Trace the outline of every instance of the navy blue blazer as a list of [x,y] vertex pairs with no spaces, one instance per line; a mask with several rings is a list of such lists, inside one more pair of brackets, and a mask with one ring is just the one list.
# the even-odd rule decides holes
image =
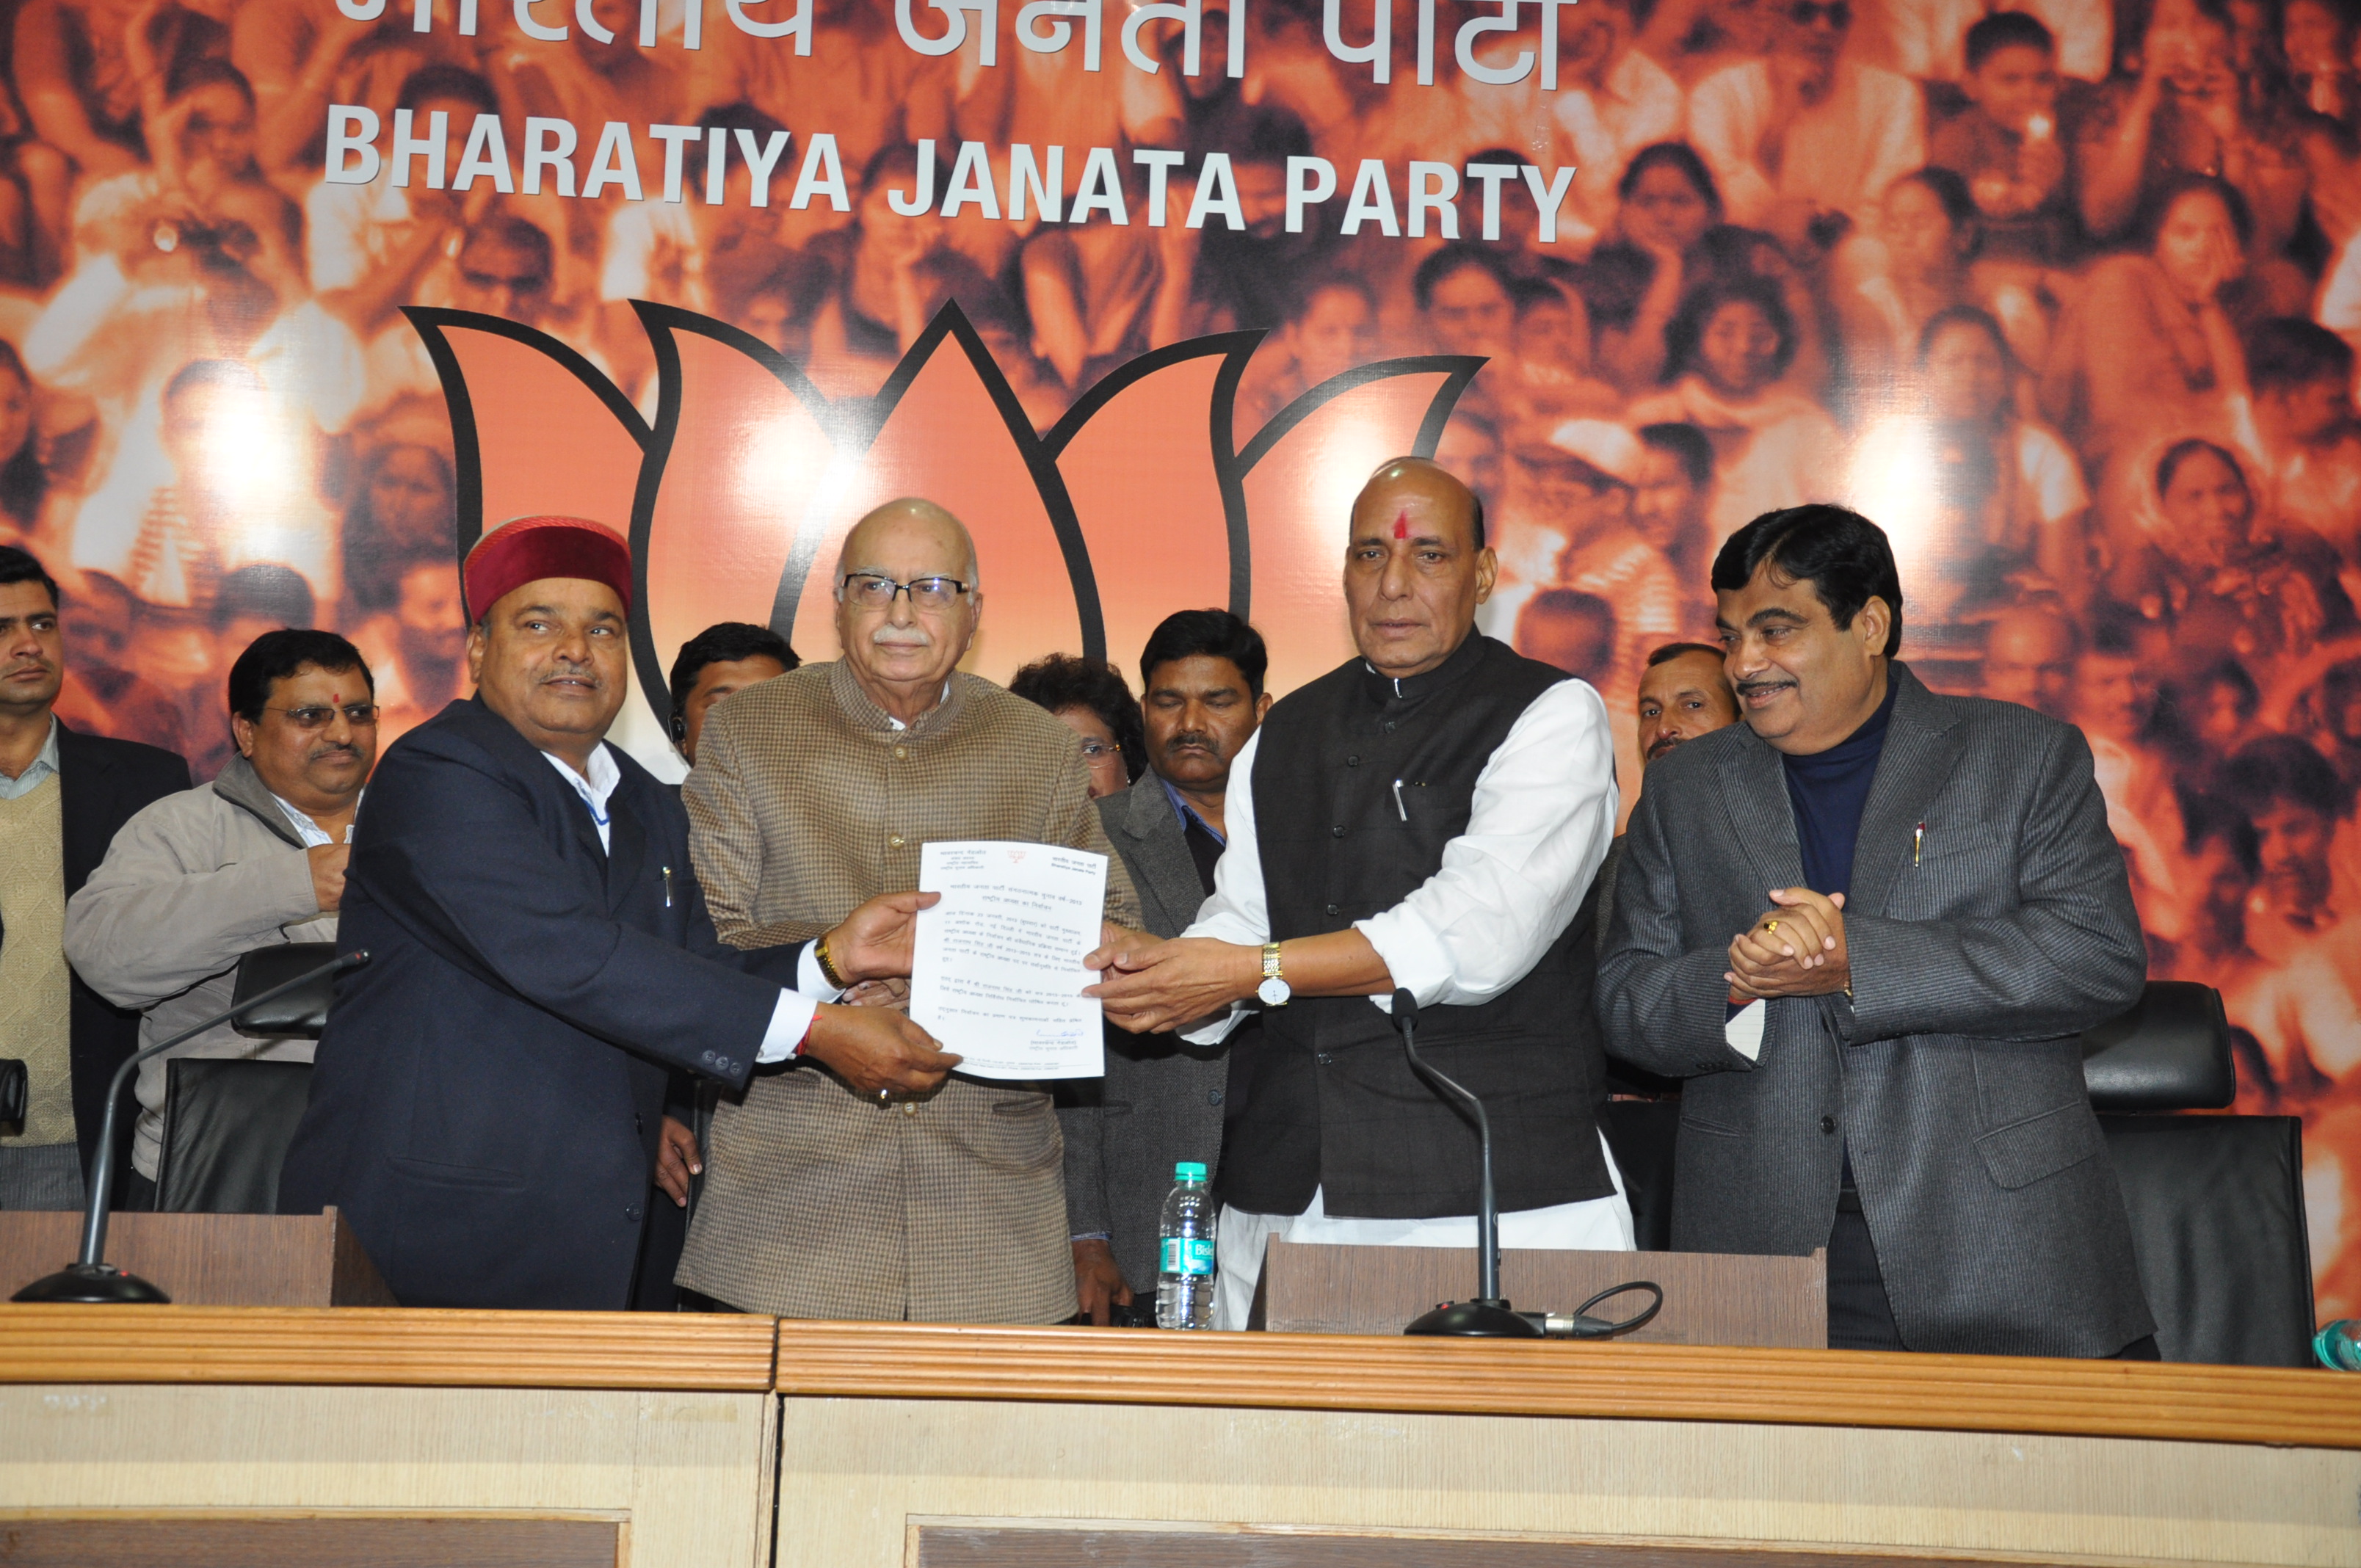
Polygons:
[[668,1070],[684,1069],[742,1088],[801,946],[738,951],[719,941],[691,867],[685,810],[645,769],[609,745],[622,777],[609,803],[612,850],[604,851],[584,799],[506,720],[471,698],[455,703],[387,750],[363,798],[341,910],[339,948],[369,951],[372,962],[344,978],[317,1053],[310,1102],[282,1170],[281,1212],[340,1208],[400,1301],[411,1306],[624,1310],[631,1301]]

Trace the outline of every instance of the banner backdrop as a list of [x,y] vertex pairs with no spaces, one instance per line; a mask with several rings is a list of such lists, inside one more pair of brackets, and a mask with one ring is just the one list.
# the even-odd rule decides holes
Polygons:
[[0,189],[0,527],[67,580],[71,723],[178,748],[208,777],[227,754],[223,675],[251,636],[282,623],[338,628],[372,660],[389,740],[464,691],[456,554],[509,516],[577,512],[628,532],[642,577],[623,742],[671,777],[664,674],[681,642],[716,620],[767,620],[809,659],[833,656],[829,567],[850,521],[895,494],[931,496],[976,531],[990,607],[972,666],[995,679],[1053,650],[1134,663],[1148,630],[1172,609],[1225,603],[1262,628],[1281,693],[1347,654],[1337,583],[1348,499],[1378,460],[1434,454],[1482,491],[1505,570],[1486,629],[1597,684],[1621,724],[1626,801],[1641,787],[1630,709],[1650,649],[1712,632],[1706,573],[1718,541],[1763,509],[1825,498],[1883,521],[1904,560],[1907,658],[1933,685],[2038,705],[2087,731],[2161,975],[2218,985],[2239,1032],[2242,1110],[2301,1113],[2321,1314],[2361,1313],[2361,441],[2351,402],[2361,293],[2361,90],[2347,0],[15,0]]

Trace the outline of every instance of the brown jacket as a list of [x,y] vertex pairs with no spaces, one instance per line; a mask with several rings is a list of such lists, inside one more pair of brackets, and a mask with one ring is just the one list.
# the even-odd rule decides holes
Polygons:
[[[1057,1122],[1045,1089],[954,1078],[925,1098],[887,1106],[857,1096],[815,1063],[757,1075],[741,1102],[723,1102],[714,1120],[704,1184],[677,1282],[745,1310],[797,1317],[1010,1322],[1056,1322],[1076,1310]],[[734,696],[708,719],[685,795],[698,878],[722,938],[744,948],[816,937],[873,894],[916,888],[924,842],[1015,839],[1109,854],[1107,916],[1136,926],[1137,899],[1088,798],[1086,770],[1071,730],[1039,708],[976,676],[955,674],[944,701],[906,729],[895,729],[840,663],[810,665]]]

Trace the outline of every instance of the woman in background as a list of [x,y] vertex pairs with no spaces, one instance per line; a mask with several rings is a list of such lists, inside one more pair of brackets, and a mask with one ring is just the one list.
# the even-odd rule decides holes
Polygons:
[[2240,330],[2255,313],[2242,286],[2253,222],[2236,188],[2215,177],[2184,173],[2162,184],[2149,204],[2140,252],[2105,258],[2090,269],[2081,299],[2061,317],[2039,389],[2042,411],[2080,451],[2093,475],[2155,430],[2206,432],[2256,445]]
[[1923,407],[1910,417],[1874,424],[1859,444],[1855,471],[1871,511],[1886,522],[1902,570],[1914,634],[1950,628],[2030,594],[2053,594],[2071,607],[2088,598],[2086,520],[2091,501],[2078,461],[2056,433],[2016,410],[2017,367],[1996,319],[1971,304],[1941,310],[1919,330],[1914,358]]
[[455,560],[456,488],[451,459],[439,448],[413,441],[393,440],[369,450],[342,521],[344,608],[338,624],[348,627],[395,606],[401,576],[415,561],[433,560],[448,564]]
[[1654,385],[1662,377],[1665,331],[1692,280],[1688,254],[1724,217],[1721,199],[1703,159],[1685,142],[1664,142],[1645,148],[1633,157],[1618,186],[1619,206],[1614,224],[1581,272],[1579,285],[1589,313],[1597,372],[1630,393]]
[[1873,397],[1923,360],[1923,332],[1936,316],[1960,306],[1979,307],[2002,325],[2012,356],[2019,364],[2042,364],[2047,356],[2048,321],[2032,291],[2021,281],[2008,281],[1978,261],[1983,240],[1983,223],[1966,180],[1951,170],[1929,166],[1905,176],[1890,186],[1882,204],[1880,232],[1886,264],[1840,292],[1836,302],[1842,324],[1846,367],[1856,391]]
[[1112,663],[1054,652],[1019,670],[1010,682],[1008,691],[1049,711],[1075,732],[1090,777],[1089,796],[1094,800],[1123,791],[1146,770],[1146,748],[1142,713],[1121,674]]
[[1307,287],[1287,323],[1250,362],[1237,396],[1236,438],[1242,445],[1275,414],[1311,389],[1377,358],[1378,336],[1378,307],[1370,288],[1355,273],[1337,272],[1317,279]]
[[2170,625],[2172,663],[2190,674],[2230,657],[2251,663],[2312,647],[2355,630],[2355,609],[2336,574],[2340,558],[2319,536],[2272,515],[2252,476],[2249,461],[2228,444],[2192,435],[2170,442],[2143,476],[2153,479],[2128,526],[2115,527],[2108,594],[2147,620]]
[[1714,446],[1719,480],[1709,514],[1718,542],[1765,510],[1837,497],[1844,481],[1838,460],[1840,443],[1834,422],[1817,402],[1782,381],[1796,356],[1801,334],[1780,289],[1773,280],[1751,276],[1713,280],[1692,292],[1666,329],[1665,389],[1631,406],[1631,423],[1687,422],[1704,431]]

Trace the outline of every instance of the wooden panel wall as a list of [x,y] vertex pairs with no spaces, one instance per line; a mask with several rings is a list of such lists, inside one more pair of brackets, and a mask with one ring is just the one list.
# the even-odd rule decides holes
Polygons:
[[32,1517],[0,1522],[0,1563],[9,1568],[624,1568],[620,1521],[609,1519],[440,1517],[414,1518],[329,1515],[292,1518],[100,1516],[83,1518]]
[[776,1401],[763,1393],[53,1384],[0,1387],[0,1532],[15,1520],[102,1511],[121,1519],[168,1510],[200,1510],[220,1517],[259,1512],[584,1515],[619,1522],[630,1568],[762,1568],[767,1560]]
[[2156,1441],[1629,1420],[789,1397],[784,1411],[777,1568],[895,1568],[917,1556],[913,1522],[1148,1521],[1698,1542],[1725,1541],[2054,1561],[2361,1563],[2361,1453]]
[[1749,1541],[1715,1544],[1490,1536],[1455,1538],[1425,1532],[1373,1533],[1241,1527],[1104,1527],[1013,1526],[945,1520],[912,1526],[911,1568],[2021,1568],[2025,1556],[1786,1548]]

